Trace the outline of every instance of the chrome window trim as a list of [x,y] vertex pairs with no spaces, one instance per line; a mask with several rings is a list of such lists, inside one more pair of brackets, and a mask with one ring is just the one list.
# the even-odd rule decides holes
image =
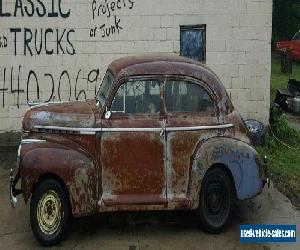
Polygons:
[[160,132],[161,130],[161,128],[104,128],[100,131],[103,132]]
[[55,130],[62,131],[73,132],[77,132],[81,134],[87,135],[91,135],[96,133],[97,132],[101,132],[101,129],[93,128],[78,128],[68,127],[50,126],[43,126],[37,125],[39,126],[34,126],[35,129],[42,129]]
[[[75,128],[67,127],[47,126],[36,126],[33,128],[38,129],[45,129],[61,131],[77,132],[84,135],[93,135],[97,133],[98,132],[160,132],[162,128],[161,127],[151,128]],[[208,129],[222,129],[231,128],[235,126],[232,124],[224,124],[222,125],[201,126],[183,127],[166,127],[165,130],[166,132],[187,131],[210,130]],[[27,140],[31,142],[28,143],[35,142],[43,142],[43,140]]]
[[166,130],[168,132],[185,131],[195,131],[200,130],[217,129],[224,129],[234,127],[234,125],[232,124],[226,124],[222,125],[218,125],[206,126],[202,126],[186,127],[167,127]]

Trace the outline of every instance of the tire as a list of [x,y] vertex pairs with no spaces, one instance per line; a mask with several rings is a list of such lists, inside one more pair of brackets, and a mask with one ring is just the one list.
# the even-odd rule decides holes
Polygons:
[[200,220],[204,230],[210,233],[216,234],[223,232],[226,228],[230,220],[232,213],[233,204],[235,199],[235,193],[232,181],[228,175],[224,170],[218,168],[214,168],[209,170],[202,181],[200,195],[199,209]]
[[57,244],[62,241],[66,234],[70,217],[70,209],[69,200],[67,192],[63,186],[57,181],[53,179],[47,179],[38,184],[32,195],[30,206],[30,215],[31,227],[34,235],[37,240],[41,245],[46,246],[52,246]]

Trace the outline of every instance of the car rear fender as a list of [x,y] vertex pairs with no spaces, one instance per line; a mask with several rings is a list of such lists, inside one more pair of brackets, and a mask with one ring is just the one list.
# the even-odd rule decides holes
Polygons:
[[20,164],[21,182],[21,189],[26,203],[29,200],[30,196],[33,191],[36,184],[45,176],[57,176],[65,185],[68,191],[72,208],[72,212],[75,217],[79,217],[92,214],[96,211],[96,207],[98,195],[98,175],[95,163],[84,151],[67,147],[55,142],[42,141],[28,144],[23,144],[21,150],[21,160]]
[[236,192],[237,199],[242,200],[250,198],[255,196],[261,192],[264,184],[264,172],[260,163],[259,157],[255,149],[248,144],[237,139],[226,137],[213,137],[213,138],[201,141],[196,150],[192,160],[190,180],[190,194],[193,201],[193,206],[195,209],[198,205],[199,195],[202,181],[207,171],[212,167],[223,167],[227,172],[231,174]]

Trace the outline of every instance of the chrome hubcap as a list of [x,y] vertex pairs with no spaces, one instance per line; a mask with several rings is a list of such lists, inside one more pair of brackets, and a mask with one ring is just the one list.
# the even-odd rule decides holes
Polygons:
[[55,233],[59,227],[61,220],[61,203],[60,199],[58,195],[55,191],[51,190],[50,190],[43,194],[38,203],[37,212],[37,218],[39,226],[41,230],[44,234],[51,235]]

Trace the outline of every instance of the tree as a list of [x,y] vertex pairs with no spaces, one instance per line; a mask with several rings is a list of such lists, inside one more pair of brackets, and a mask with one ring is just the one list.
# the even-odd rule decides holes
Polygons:
[[295,0],[273,0],[273,41],[291,39],[294,34],[300,29],[300,5],[299,1]]

